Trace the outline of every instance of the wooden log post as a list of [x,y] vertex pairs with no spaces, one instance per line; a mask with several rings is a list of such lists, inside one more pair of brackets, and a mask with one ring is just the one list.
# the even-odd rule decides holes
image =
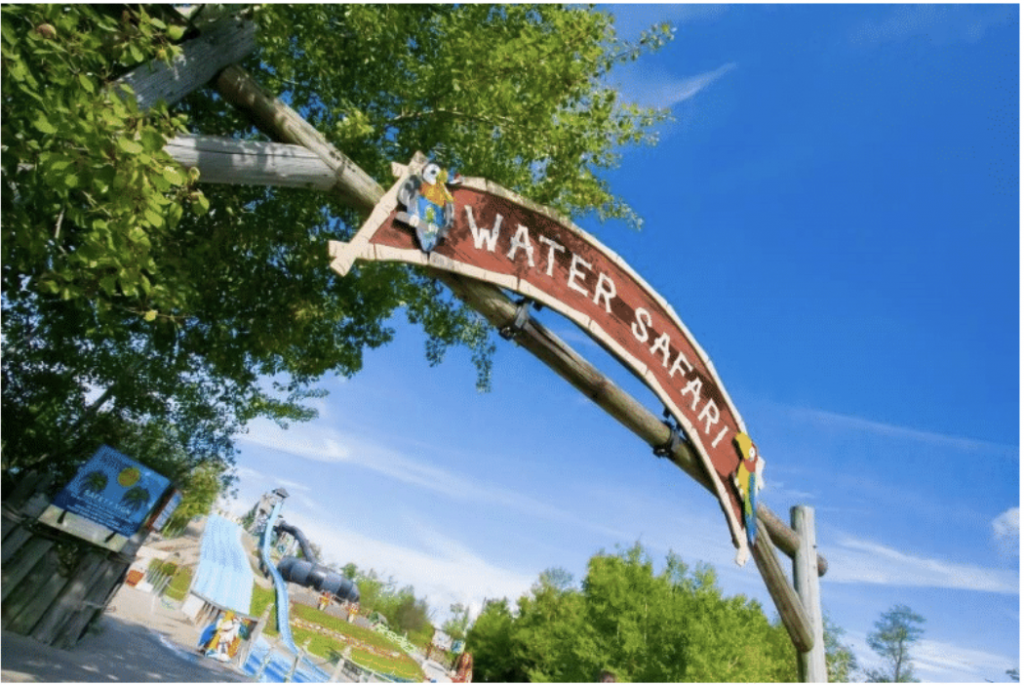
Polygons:
[[216,80],[217,90],[227,101],[250,116],[254,124],[277,141],[303,146],[317,154],[336,174],[336,183],[333,190],[337,197],[346,205],[369,212],[384,194],[384,189],[352,161],[333,146],[311,125],[295,111],[263,90],[246,71],[237,65],[232,65],[223,70]]
[[814,639],[814,644],[811,650],[799,653],[799,662],[802,682],[829,682],[825,656],[823,619],[821,605],[819,582],[815,561],[817,551],[814,510],[806,506],[791,507],[791,518],[793,527],[802,542],[793,563],[793,575],[794,585],[810,621]]
[[220,70],[229,65],[242,60],[256,48],[256,27],[254,22],[239,15],[223,19],[204,29],[200,36],[181,44],[182,52],[168,63],[158,60],[153,60],[137,68],[113,82],[110,86],[113,92],[124,94],[119,86],[123,84],[131,87],[140,110],[145,111],[161,100],[172,106],[190,93],[213,79]]
[[179,136],[168,141],[164,148],[181,166],[199,168],[203,183],[292,187],[328,191],[338,182],[334,172],[314,153],[303,146],[240,140],[210,136]]
[[791,640],[799,653],[809,652],[814,646],[814,633],[808,613],[789,581],[777,558],[774,546],[763,523],[758,521],[758,540],[751,548],[752,554],[780,616],[781,621],[786,628]]

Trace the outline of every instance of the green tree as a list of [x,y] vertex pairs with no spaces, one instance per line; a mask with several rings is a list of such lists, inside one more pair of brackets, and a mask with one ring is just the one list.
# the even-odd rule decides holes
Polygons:
[[749,682],[791,681],[796,679],[796,655],[783,626],[769,621],[758,603],[743,597],[723,597],[712,569],[699,565],[691,571],[675,553],[668,556],[664,570],[656,574],[650,557],[639,544],[615,554],[598,554],[590,559],[582,588],[551,582],[552,574],[543,572],[531,592],[518,600],[515,616],[504,602],[489,602],[468,633],[468,649],[474,653],[475,672],[480,680],[593,681],[605,670],[615,673],[619,680],[653,682],[716,681]]
[[[353,211],[306,190],[231,186],[198,188],[196,175],[179,168],[162,149],[167,138],[183,132],[258,137],[247,118],[210,92],[199,90],[171,110],[159,105],[143,113],[113,80],[153,59],[172,59],[193,27],[170,6],[36,5],[2,7],[2,199],[3,469],[5,477],[32,467],[69,473],[124,421],[177,424],[195,461],[218,460],[230,483],[234,436],[253,417],[267,416],[284,424],[314,415],[304,404],[323,374],[354,375],[361,367],[363,350],[386,344],[394,334],[386,322],[400,308],[427,333],[427,359],[437,364],[451,344],[468,346],[486,387],[493,345],[486,324],[418,271],[397,265],[364,265],[342,279],[327,268],[326,242],[350,238],[362,219]],[[255,10],[260,48],[243,64],[373,176],[386,184],[391,160],[406,161],[420,149],[467,174],[483,176],[574,217],[590,212],[640,225],[639,218],[601,181],[600,172],[615,165],[623,146],[652,140],[652,128],[666,114],[620,102],[606,77],[611,68],[666,40],[667,26],[630,45],[616,39],[609,14],[578,7],[540,5],[269,5]]]
[[924,631],[920,626],[925,622],[924,618],[905,605],[898,604],[883,613],[874,625],[874,629],[867,637],[868,646],[886,661],[886,667],[867,671],[868,682],[919,682],[914,678],[912,657],[909,650],[921,639]]
[[450,604],[450,614],[441,627],[442,631],[451,637],[456,640],[465,640],[466,636],[467,628],[469,624],[469,607],[459,603]]
[[841,640],[846,631],[833,622],[830,616],[826,614],[824,618],[824,636],[826,663],[829,682],[851,682],[852,677],[858,670],[858,663],[851,646],[844,644]]
[[513,617],[506,599],[485,601],[481,612],[467,632],[467,648],[474,656],[474,679],[481,682],[524,682],[528,679],[519,666],[519,661],[513,653],[513,642],[512,637]]

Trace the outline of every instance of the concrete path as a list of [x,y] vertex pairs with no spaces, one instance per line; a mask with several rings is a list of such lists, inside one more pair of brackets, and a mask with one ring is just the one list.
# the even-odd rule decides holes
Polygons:
[[0,661],[0,678],[4,682],[250,682],[247,678],[218,662],[200,656],[196,649],[199,631],[182,613],[162,605],[160,599],[153,602],[153,596],[125,585],[111,603],[112,609],[99,620],[98,629],[86,635],[74,649],[66,651],[47,646],[30,638],[3,632]]

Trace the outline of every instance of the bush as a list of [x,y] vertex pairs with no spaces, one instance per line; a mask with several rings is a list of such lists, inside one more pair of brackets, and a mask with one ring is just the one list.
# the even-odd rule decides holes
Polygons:
[[177,601],[181,601],[185,599],[191,584],[192,576],[192,569],[183,566],[177,567],[171,580],[164,594],[168,598]]

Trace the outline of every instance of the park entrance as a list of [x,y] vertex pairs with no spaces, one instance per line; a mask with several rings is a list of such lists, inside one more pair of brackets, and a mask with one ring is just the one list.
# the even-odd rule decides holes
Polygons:
[[[479,178],[450,183],[420,155],[394,169],[397,181],[387,192],[291,108],[260,87],[237,63],[255,48],[255,26],[247,20],[231,17],[202,28],[200,36],[182,44],[183,52],[170,63],[145,64],[119,81],[131,86],[142,112],[162,100],[171,106],[191,91],[208,84],[276,143],[184,136],[168,141],[166,149],[185,168],[199,168],[201,182],[299,187],[331,195],[369,217],[351,242],[328,245],[334,270],[344,275],[357,259],[400,261],[420,266],[528,352],[535,356],[711,492],[720,506],[740,564],[752,555],[800,658],[802,677],[807,681],[826,680],[818,581],[827,563],[817,555],[812,510],[796,507],[789,526],[756,499],[761,462],[755,445],[710,360],[669,305],[614,253],[555,213]],[[653,414],[529,314],[532,303],[546,306],[569,318],[649,386],[666,408],[665,418]],[[782,569],[777,549],[793,559],[793,582]]]

